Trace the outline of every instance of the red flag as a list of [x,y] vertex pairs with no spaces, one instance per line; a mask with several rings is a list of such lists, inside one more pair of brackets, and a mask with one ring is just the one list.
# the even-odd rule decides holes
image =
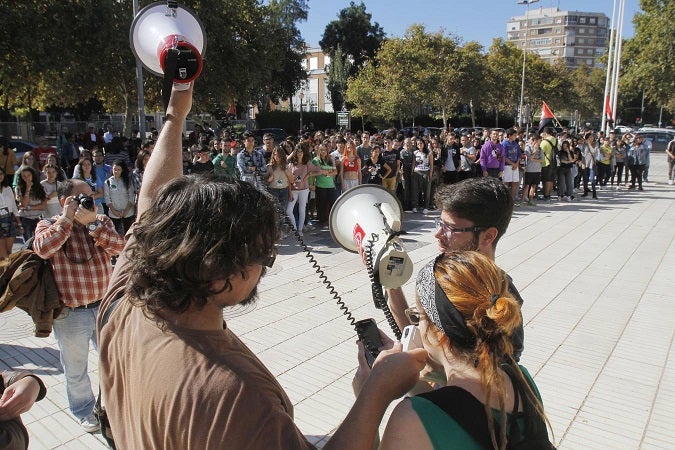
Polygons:
[[540,118],[538,133],[540,133],[546,127],[553,124],[553,120],[555,116],[547,104],[543,100],[542,105],[542,110]]
[[230,106],[227,113],[229,115],[236,115],[236,107],[234,101],[233,101]]
[[613,116],[610,104],[609,97],[610,96],[606,96],[605,101],[606,117],[609,122],[611,123],[615,122],[613,120]]

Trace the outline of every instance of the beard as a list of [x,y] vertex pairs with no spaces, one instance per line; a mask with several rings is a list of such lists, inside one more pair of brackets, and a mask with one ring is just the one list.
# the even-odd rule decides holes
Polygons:
[[257,285],[256,285],[246,298],[244,298],[240,303],[239,301],[239,305],[244,306],[246,306],[252,304],[256,301],[257,301],[258,297]]

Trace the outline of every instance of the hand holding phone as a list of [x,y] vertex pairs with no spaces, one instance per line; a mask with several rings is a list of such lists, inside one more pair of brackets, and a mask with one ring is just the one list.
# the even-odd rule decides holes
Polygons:
[[423,348],[423,344],[421,338],[419,327],[414,325],[409,325],[404,328],[402,333],[401,342],[403,347],[403,351],[411,350],[417,348]]
[[370,318],[359,321],[354,324],[359,339],[363,344],[366,350],[365,355],[369,367],[372,367],[375,359],[379,353],[379,349],[383,344],[377,325],[374,319]]

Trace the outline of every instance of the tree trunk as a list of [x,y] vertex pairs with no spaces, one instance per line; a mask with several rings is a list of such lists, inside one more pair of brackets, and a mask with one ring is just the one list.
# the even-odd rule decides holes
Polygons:
[[498,123],[499,118],[498,111],[499,111],[497,106],[495,109],[495,127],[498,128],[499,126],[499,121]]
[[446,129],[447,129],[447,119],[445,107],[442,108],[442,112],[443,128]]
[[472,127],[476,128],[475,127],[475,112],[473,102],[471,99],[469,103],[471,113]]

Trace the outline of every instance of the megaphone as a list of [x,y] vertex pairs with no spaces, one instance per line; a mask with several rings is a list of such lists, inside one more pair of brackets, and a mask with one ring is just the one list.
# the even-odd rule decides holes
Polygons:
[[330,212],[329,227],[331,234],[336,243],[346,250],[355,253],[361,250],[370,251],[373,258],[373,267],[377,280],[383,287],[394,288],[402,286],[412,276],[413,266],[412,262],[402,246],[400,240],[403,210],[397,198],[382,186],[366,184],[354,187],[343,193],[335,202]]
[[203,56],[206,46],[205,30],[201,22],[193,12],[174,1],[158,2],[150,4],[139,11],[132,23],[129,36],[132,51],[146,69],[155,75],[162,76],[173,66],[173,81],[178,89],[181,85],[186,89],[201,73],[203,66]]

